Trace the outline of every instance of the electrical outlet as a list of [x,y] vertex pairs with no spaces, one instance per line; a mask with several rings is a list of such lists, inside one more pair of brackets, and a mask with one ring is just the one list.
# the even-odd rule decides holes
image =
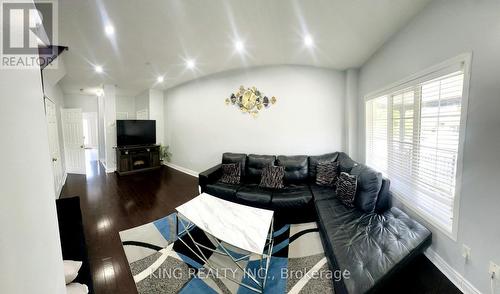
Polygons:
[[491,261],[490,260],[489,272],[490,276],[493,272],[494,274],[494,278],[496,279],[500,279],[500,266]]
[[464,244],[463,243],[462,252],[462,257],[467,260],[470,260],[471,258],[471,248],[468,246]]

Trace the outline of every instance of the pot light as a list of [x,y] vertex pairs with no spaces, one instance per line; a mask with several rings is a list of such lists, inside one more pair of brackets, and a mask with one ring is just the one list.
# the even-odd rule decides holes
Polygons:
[[108,25],[105,26],[105,32],[107,36],[111,36],[114,35],[115,30],[113,26],[108,24]]
[[304,43],[306,47],[312,47],[314,45],[314,41],[311,35],[306,35],[304,38]]
[[157,78],[157,82],[160,83],[164,82],[164,77],[162,76],[158,76]]
[[244,44],[241,40],[237,40],[239,41],[236,41],[234,45],[236,50],[239,52],[243,52],[244,50]]
[[190,59],[186,60],[186,67],[189,69],[194,69],[196,64],[194,60],[193,59]]
[[95,72],[100,73],[104,72],[103,71],[103,67],[98,65],[97,65],[94,67],[95,71]]

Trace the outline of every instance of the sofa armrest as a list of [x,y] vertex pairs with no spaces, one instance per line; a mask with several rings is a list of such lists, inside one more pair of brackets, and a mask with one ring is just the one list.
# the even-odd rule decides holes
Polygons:
[[200,173],[199,176],[199,185],[201,188],[201,192],[205,192],[206,185],[216,182],[221,176],[222,174],[222,164],[219,164],[207,170]]

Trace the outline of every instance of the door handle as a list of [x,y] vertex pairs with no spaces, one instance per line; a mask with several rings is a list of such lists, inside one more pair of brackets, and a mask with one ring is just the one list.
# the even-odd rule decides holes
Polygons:
[[52,161],[55,162],[57,161],[57,158],[52,158]]
[[80,148],[83,149],[84,149],[84,145],[81,145]]

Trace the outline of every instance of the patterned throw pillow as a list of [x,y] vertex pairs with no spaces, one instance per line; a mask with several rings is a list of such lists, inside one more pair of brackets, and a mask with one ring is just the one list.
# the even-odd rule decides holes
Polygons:
[[239,184],[240,182],[241,171],[239,163],[234,163],[230,164],[222,164],[222,176],[220,180],[222,183],[233,184]]
[[337,182],[336,194],[340,201],[345,205],[349,207],[354,207],[354,202],[356,193],[357,185],[357,177],[353,175],[349,175],[347,172],[342,172],[339,176]]
[[338,177],[338,163],[336,162],[321,162],[317,164],[316,184],[322,186],[330,186],[330,187],[335,185]]
[[268,165],[263,170],[259,187],[279,189],[284,188],[283,180],[285,173],[285,168],[284,166],[280,166]]

